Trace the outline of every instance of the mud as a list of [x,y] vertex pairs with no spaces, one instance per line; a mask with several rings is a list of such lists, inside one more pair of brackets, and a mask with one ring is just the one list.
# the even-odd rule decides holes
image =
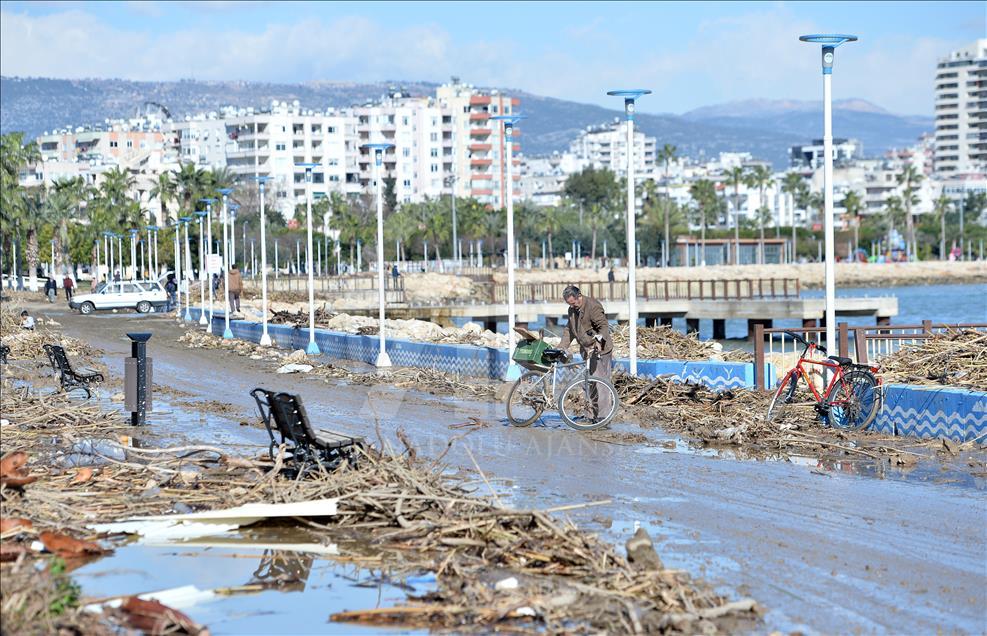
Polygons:
[[[269,363],[222,352],[188,349],[174,341],[182,332],[170,318],[141,317],[140,327],[154,333],[148,349],[155,360],[155,382],[180,388],[203,400],[224,400],[248,413],[254,406],[246,391],[258,385],[301,392],[311,416],[326,426],[372,437],[376,419],[389,439],[400,427],[422,453],[436,456],[445,451],[450,434],[464,436],[465,445],[454,445],[445,458],[468,470],[475,467],[465,447],[488,476],[507,480],[512,504],[538,507],[607,498],[612,504],[571,515],[577,520],[597,524],[606,538],[625,536],[635,520],[650,531],[667,566],[686,570],[720,586],[754,597],[771,609],[765,618],[768,629],[837,632],[983,632],[987,580],[982,564],[987,560],[983,521],[987,516],[984,478],[917,464],[909,473],[928,472],[917,479],[889,467],[881,480],[856,469],[865,462],[848,461],[833,463],[813,457],[747,458],[736,452],[696,447],[673,436],[626,421],[615,424],[614,433],[646,436],[650,445],[608,443],[570,431],[552,417],[523,430],[507,426],[500,404],[430,395],[387,387],[304,381],[270,374]],[[110,373],[119,374],[130,345],[123,333],[134,328],[130,316],[80,317],[49,310],[68,332],[104,350]],[[218,417],[205,430],[175,422],[181,433],[232,443],[263,443],[264,432]],[[153,426],[173,426],[166,418]]]

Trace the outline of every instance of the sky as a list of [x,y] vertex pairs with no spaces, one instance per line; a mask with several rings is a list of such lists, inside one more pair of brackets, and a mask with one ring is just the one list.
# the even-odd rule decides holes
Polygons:
[[155,2],[4,2],[0,3],[0,74],[7,76],[149,80],[254,80],[276,82],[446,81],[453,75],[477,86],[519,89],[536,94],[618,108],[605,91],[616,88],[650,88],[654,93],[638,104],[642,112],[681,113],[702,106],[747,99],[821,100],[819,46],[799,43],[798,35],[823,32],[852,33],[861,39],[838,50],[834,76],[834,98],[862,98],[898,114],[933,115],[933,75],[937,58],[987,36],[986,2],[532,2]]

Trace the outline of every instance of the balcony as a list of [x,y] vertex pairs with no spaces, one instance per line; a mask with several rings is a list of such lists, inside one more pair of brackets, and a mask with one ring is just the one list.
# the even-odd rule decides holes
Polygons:
[[484,121],[489,120],[490,116],[489,112],[475,112],[470,114],[469,119],[471,121]]
[[470,105],[487,105],[491,103],[491,96],[481,96],[475,95],[470,97]]
[[477,159],[472,159],[470,163],[471,166],[490,166],[492,163],[492,159],[482,158]]
[[484,137],[488,136],[492,134],[492,130],[488,128],[471,128],[469,132],[471,137]]
[[492,145],[488,143],[484,144],[478,143],[469,144],[468,149],[471,151],[481,152],[484,151],[491,151]]

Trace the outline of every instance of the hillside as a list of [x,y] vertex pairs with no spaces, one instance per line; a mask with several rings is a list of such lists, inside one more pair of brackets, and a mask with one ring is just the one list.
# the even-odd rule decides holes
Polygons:
[[[298,84],[228,81],[139,82],[123,80],[71,80],[1,77],[0,82],[0,131],[22,130],[31,138],[56,127],[97,123],[109,118],[131,117],[149,101],[165,105],[175,117],[216,109],[229,104],[262,107],[274,100],[299,100],[303,106],[314,108],[353,106],[379,97],[390,89],[401,87],[413,94],[433,94],[436,84],[421,82],[389,82],[365,83],[311,82]],[[638,113],[636,122],[643,131],[658,138],[659,145],[670,143],[678,147],[679,153],[694,157],[711,157],[722,151],[747,151],[784,168],[789,146],[821,136],[821,105],[813,102],[752,100],[706,107],[682,115]],[[622,116],[622,111],[505,89],[522,100],[521,110],[529,117],[523,124],[522,148],[526,154],[536,155],[565,150],[580,129]],[[902,117],[860,100],[846,100],[834,109],[834,134],[862,139],[868,155],[913,143],[920,133],[932,130],[932,118]]]

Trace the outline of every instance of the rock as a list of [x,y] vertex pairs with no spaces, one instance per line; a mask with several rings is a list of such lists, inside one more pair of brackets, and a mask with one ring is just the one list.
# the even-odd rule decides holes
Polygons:
[[516,577],[509,577],[498,581],[495,585],[495,590],[501,591],[512,590],[519,588],[519,583]]
[[635,569],[642,570],[659,570],[663,569],[663,565],[654,548],[651,538],[644,528],[638,527],[633,537],[626,542],[626,546],[628,561]]
[[478,336],[484,332],[483,328],[480,324],[473,322],[466,322],[461,329],[464,333],[469,334],[473,334]]
[[276,373],[281,374],[286,374],[302,372],[305,373],[312,371],[313,366],[308,364],[303,364],[289,363],[291,364],[286,364],[277,369]]
[[305,351],[301,349],[299,349],[292,352],[292,353],[285,357],[285,362],[289,364],[299,364],[303,363],[307,361],[308,357]]

